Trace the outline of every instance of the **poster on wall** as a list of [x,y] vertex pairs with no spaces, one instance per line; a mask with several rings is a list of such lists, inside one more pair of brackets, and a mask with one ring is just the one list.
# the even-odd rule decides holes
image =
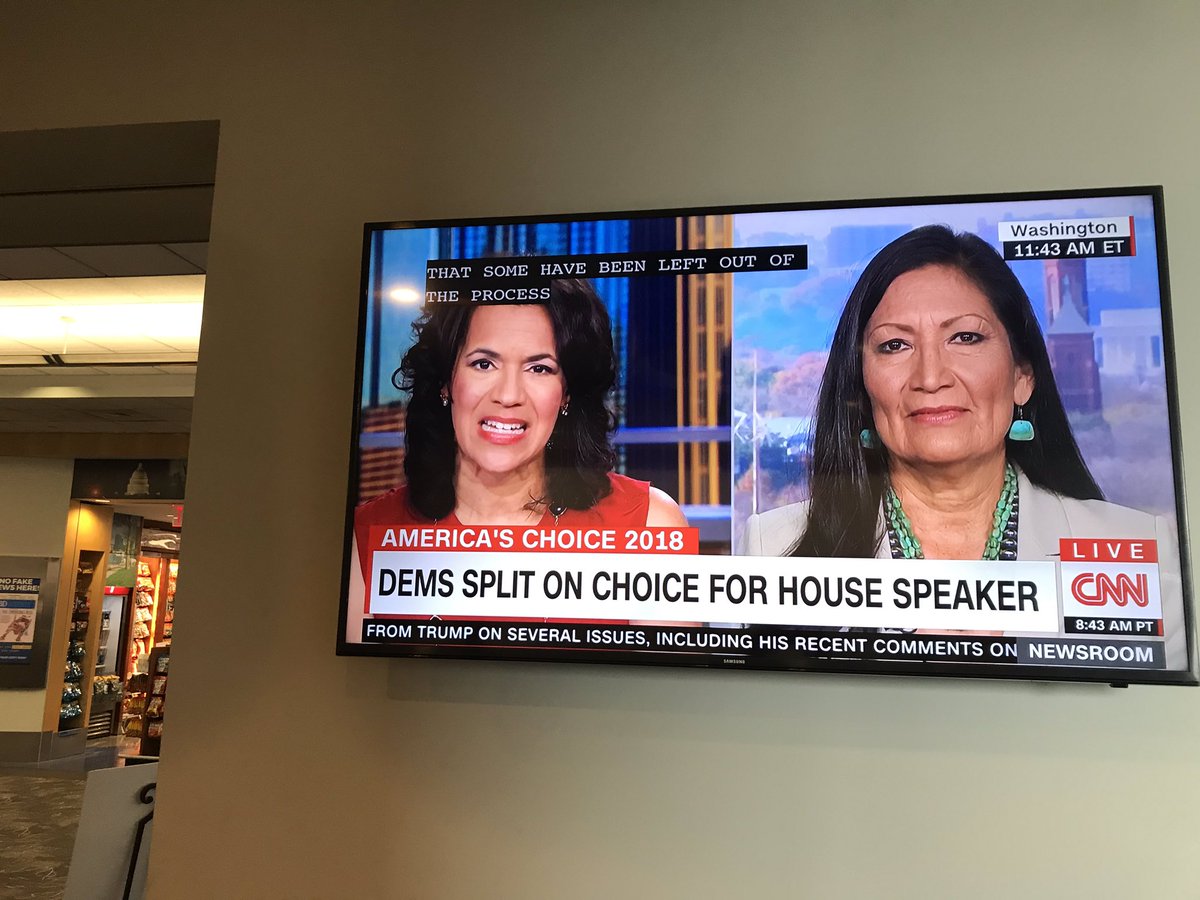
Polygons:
[[142,524],[141,517],[117,513],[113,515],[112,532],[108,564],[105,574],[105,587],[131,588],[135,585],[137,570],[137,559],[140,547]]
[[77,459],[74,466],[71,497],[82,499],[139,500],[184,500],[188,467],[186,459]]
[[41,585],[41,578],[15,576],[0,574],[0,663],[27,664],[31,661],[37,616],[38,598]]
[[1133,188],[367,226],[339,652],[356,654],[472,657],[1195,684],[1175,386],[1161,189]]

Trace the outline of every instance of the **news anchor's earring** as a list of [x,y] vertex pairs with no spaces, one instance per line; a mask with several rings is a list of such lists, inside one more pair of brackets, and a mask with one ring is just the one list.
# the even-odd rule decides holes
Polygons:
[[879,441],[878,436],[874,430],[867,428],[860,430],[859,438],[860,444],[864,449],[872,450],[879,448]]
[[560,409],[560,415],[564,417],[568,415],[569,403],[564,403]]
[[448,407],[449,403],[449,398],[447,392],[442,392],[440,396],[441,398],[441,403],[443,407]]
[[1023,418],[1023,406],[1017,406],[1017,417],[1012,422],[1007,435],[1010,440],[1017,442],[1028,442],[1034,440],[1035,432],[1033,423]]

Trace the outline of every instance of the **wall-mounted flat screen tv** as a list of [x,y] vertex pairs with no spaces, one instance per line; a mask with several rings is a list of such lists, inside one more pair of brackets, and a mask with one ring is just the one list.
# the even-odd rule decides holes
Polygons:
[[1161,188],[1132,188],[379,224],[366,226],[338,650],[353,655],[510,659],[1144,683],[1197,683]]

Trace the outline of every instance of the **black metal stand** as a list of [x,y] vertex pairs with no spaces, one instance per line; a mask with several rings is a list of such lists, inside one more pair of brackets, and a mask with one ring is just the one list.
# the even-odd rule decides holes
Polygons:
[[[130,900],[134,877],[141,850],[145,829],[154,816],[153,807],[144,817],[140,819],[137,825],[123,896],[123,900]],[[153,805],[156,782],[144,786],[139,793],[139,802]]]

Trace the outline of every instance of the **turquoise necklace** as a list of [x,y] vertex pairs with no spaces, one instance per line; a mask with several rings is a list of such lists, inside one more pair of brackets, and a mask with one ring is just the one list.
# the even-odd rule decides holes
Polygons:
[[[983,560],[1016,560],[1017,544],[1019,494],[1016,473],[1011,464],[1006,464],[1003,487],[994,512],[992,525],[982,557]],[[913,532],[911,524],[893,487],[889,484],[886,489],[883,500],[889,547],[892,558],[923,559],[924,554],[919,541]]]

